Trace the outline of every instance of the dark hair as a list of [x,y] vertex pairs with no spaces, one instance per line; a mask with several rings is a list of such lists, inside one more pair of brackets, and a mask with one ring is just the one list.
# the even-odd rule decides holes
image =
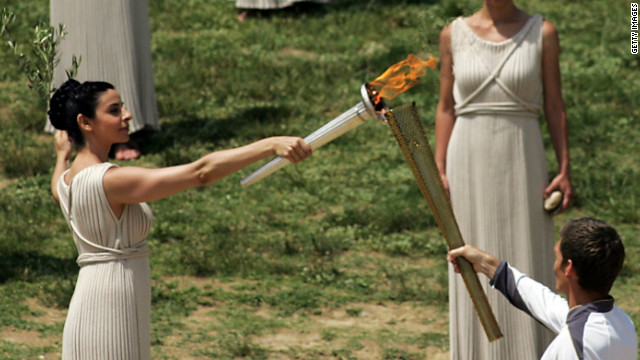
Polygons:
[[73,79],[69,79],[62,84],[60,88],[56,90],[50,100],[48,114],[52,125],[59,130],[66,130],[75,145],[84,146],[84,139],[77,122],[77,116],[81,114],[90,118],[94,118],[96,109],[100,95],[109,89],[114,89],[114,86],[106,82],[94,81],[88,81],[81,83]]
[[602,221],[590,218],[581,218],[581,219],[569,221],[561,230],[560,250],[563,258],[562,263],[566,264],[570,258],[578,276],[578,283],[583,289],[598,292],[602,294],[608,294],[623,265],[625,254],[623,243],[616,229],[610,225]]

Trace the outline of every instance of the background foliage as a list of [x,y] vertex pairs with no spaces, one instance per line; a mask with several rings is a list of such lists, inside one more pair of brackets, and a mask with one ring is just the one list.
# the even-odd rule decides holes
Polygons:
[[[240,358],[356,358],[366,336],[326,329],[320,349],[275,350],[255,342],[258,336],[278,331],[300,317],[320,316],[327,309],[345,306],[353,316],[360,316],[359,304],[393,302],[433,308],[433,317],[447,320],[445,245],[388,128],[371,121],[318,150],[310,160],[288,168],[244,190],[239,183],[257,164],[210,187],[192,190],[151,204],[156,222],[149,238],[153,273],[153,354],[158,358],[175,358],[165,347],[173,333],[186,333],[181,346],[193,357]],[[259,15],[239,23],[233,2],[222,0],[150,1],[154,69],[162,131],[142,136],[143,156],[134,166],[167,166],[191,161],[209,151],[241,145],[265,136],[285,134],[304,136],[359,102],[359,87],[410,53],[437,55],[440,28],[459,15],[468,15],[481,6],[480,1],[334,0],[328,5],[306,5]],[[564,98],[570,121],[570,144],[576,200],[573,209],[556,219],[556,226],[579,215],[597,217],[616,225],[626,241],[628,260],[613,295],[639,325],[638,305],[632,300],[638,289],[640,170],[637,139],[640,135],[638,102],[640,57],[629,54],[629,2],[590,0],[560,5],[549,0],[515,2],[531,13],[541,13],[558,28],[562,44],[561,66]],[[59,339],[63,322],[43,323],[27,301],[36,297],[43,308],[66,310],[77,274],[76,253],[64,220],[49,196],[49,180],[54,160],[50,135],[42,133],[46,109],[26,84],[8,46],[0,44],[0,187],[0,332],[32,331]],[[378,339],[380,359],[423,359],[429,346],[447,351],[447,328],[408,336],[392,326],[367,337]],[[431,71],[416,88],[392,101],[391,106],[416,101],[431,140],[438,89],[438,71]],[[37,24],[48,22],[48,0],[4,0],[17,16],[12,34],[25,39]],[[60,340],[40,346],[0,339],[0,357],[29,358],[59,352]],[[190,332],[184,320],[198,309],[214,306],[217,320],[206,332]],[[193,276],[234,286],[183,287],[175,276]],[[541,118],[551,172],[557,167],[548,134]],[[268,319],[255,314],[261,309],[273,315]]]

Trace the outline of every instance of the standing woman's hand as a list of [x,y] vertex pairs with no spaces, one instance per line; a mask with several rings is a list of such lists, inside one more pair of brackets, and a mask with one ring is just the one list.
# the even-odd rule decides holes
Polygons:
[[440,177],[446,194],[450,199],[450,192],[448,178],[445,173],[441,172],[440,173]]
[[305,142],[302,138],[296,137],[280,136],[282,137],[274,137],[274,153],[279,156],[285,158],[291,162],[294,163],[300,162],[308,157],[312,154],[312,150],[309,144]]
[[559,190],[563,193],[563,197],[562,208],[556,213],[558,214],[563,212],[568,209],[572,202],[573,198],[573,191],[569,175],[562,174],[558,174],[545,189],[544,198],[549,197],[553,191]]

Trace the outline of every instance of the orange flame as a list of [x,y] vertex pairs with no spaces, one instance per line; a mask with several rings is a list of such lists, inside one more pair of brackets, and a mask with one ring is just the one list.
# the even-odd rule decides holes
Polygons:
[[411,88],[418,83],[418,78],[426,75],[426,66],[435,69],[439,59],[429,55],[429,60],[425,61],[410,53],[406,60],[397,63],[390,67],[381,75],[369,84],[378,90],[379,95],[374,99],[374,103],[378,103],[381,97],[392,99]]

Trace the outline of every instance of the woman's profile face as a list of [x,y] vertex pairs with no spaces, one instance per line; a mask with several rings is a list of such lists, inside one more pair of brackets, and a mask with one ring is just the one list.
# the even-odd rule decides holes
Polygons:
[[115,89],[107,89],[99,98],[95,113],[95,125],[96,133],[106,137],[109,142],[116,143],[127,142],[129,139],[129,127],[128,123],[132,118],[131,114],[126,110],[119,94]]

